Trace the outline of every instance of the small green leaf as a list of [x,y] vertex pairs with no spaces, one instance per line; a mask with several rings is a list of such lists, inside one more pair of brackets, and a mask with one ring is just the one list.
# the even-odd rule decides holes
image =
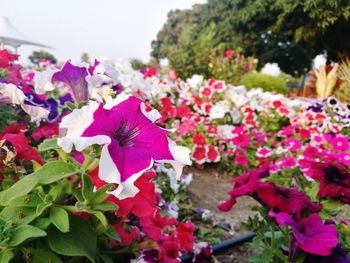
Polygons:
[[29,225],[21,225],[17,227],[12,234],[9,245],[13,247],[17,246],[29,239],[31,238],[40,237],[46,236],[46,232],[42,230],[39,228]]
[[67,233],[61,233],[58,229],[54,227],[50,227],[48,233],[48,244],[52,251],[61,255],[70,256],[84,256],[88,258],[91,262],[95,262],[97,242],[97,237],[95,232],[92,228],[87,221],[79,217],[74,216],[70,216],[70,231]]
[[59,146],[57,144],[57,137],[53,137],[52,139],[47,139],[42,142],[38,147],[38,149],[41,153],[42,152],[55,149],[59,148]]
[[10,250],[5,250],[7,251],[2,251],[0,254],[0,263],[9,263],[10,261],[14,256],[13,252]]
[[51,220],[48,218],[40,218],[36,220],[34,224],[34,226],[35,226],[43,230],[46,230],[51,223]]
[[83,174],[82,177],[82,184],[83,182],[82,190],[82,194],[86,202],[89,203],[93,196],[93,190],[94,186],[92,181],[90,177],[86,174]]
[[69,231],[69,218],[68,214],[65,209],[58,207],[52,207],[50,211],[50,220],[61,232],[66,233]]
[[36,215],[39,216],[48,208],[53,205],[51,204],[53,203],[42,203],[38,205],[36,209]]
[[105,233],[105,235],[112,239],[120,242],[121,240],[120,236],[118,234],[114,228],[110,226]]
[[109,202],[104,202],[102,203],[101,203],[93,205],[93,209],[95,209],[103,211],[115,211],[119,208],[118,207],[116,204]]
[[109,190],[113,189],[114,185],[112,184],[107,184],[99,188],[95,193],[94,191],[94,195],[91,201],[91,203],[96,204],[103,202],[109,195],[107,192]]
[[107,219],[104,214],[100,211],[92,211],[91,213],[100,221],[105,228],[107,228],[109,224]]

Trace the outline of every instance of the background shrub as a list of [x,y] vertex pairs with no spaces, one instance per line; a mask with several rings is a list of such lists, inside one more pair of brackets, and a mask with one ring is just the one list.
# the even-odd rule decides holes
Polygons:
[[264,74],[255,72],[251,72],[244,75],[243,76],[240,84],[244,85],[247,89],[256,88],[261,88],[265,91],[270,91],[270,92],[274,91],[278,93],[286,93],[288,92],[288,88],[286,86],[286,82],[284,78],[282,77],[277,77]]

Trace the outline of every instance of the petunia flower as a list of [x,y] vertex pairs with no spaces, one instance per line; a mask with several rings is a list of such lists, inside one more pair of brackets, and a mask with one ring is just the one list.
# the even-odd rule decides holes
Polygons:
[[311,254],[308,253],[304,261],[304,263],[350,263],[350,260],[347,256],[343,248],[339,244],[333,249],[331,254],[327,256],[322,256]]
[[295,188],[288,188],[277,186],[271,182],[266,183],[260,183],[256,190],[257,194],[264,204],[272,208],[276,208],[280,211],[296,214],[298,218],[303,211],[310,212],[317,212],[321,210],[321,205],[312,203],[305,193],[300,192]]
[[321,219],[319,215],[315,213],[306,218],[302,218],[302,219],[298,221],[294,221],[290,215],[284,212],[279,213],[269,212],[269,216],[274,217],[277,223],[283,227],[289,225],[292,229],[292,233],[296,243],[299,248],[306,252],[317,255],[324,256],[328,256],[332,254],[332,249],[336,247],[338,243],[338,233],[336,227],[333,225],[327,225],[323,224]]
[[334,150],[343,151],[345,151],[349,149],[349,143],[347,139],[348,138],[342,137],[333,137],[330,142],[333,147]]
[[335,199],[339,199],[346,203],[350,203],[350,174],[347,169],[344,165],[335,161],[331,161],[319,163],[317,162],[311,161],[306,163],[308,166],[306,171],[306,175],[319,182],[319,188],[318,195],[321,197],[326,197],[328,196]]
[[0,83],[0,104],[7,104],[18,105],[31,117],[31,121],[35,121],[40,119],[45,118],[48,116],[49,112],[48,110],[42,107],[35,105],[32,104],[29,100],[29,98],[23,91],[13,84]]
[[88,105],[74,111],[63,118],[60,124],[60,129],[66,129],[66,136],[59,139],[58,144],[67,152],[71,151],[74,144],[77,151],[81,151],[93,144],[97,144],[102,145],[101,159],[99,165],[99,175],[100,179],[108,183],[118,184],[118,187],[111,194],[121,199],[134,196],[140,190],[133,184],[144,172],[152,167],[155,162],[172,164],[177,172],[178,178],[181,174],[183,166],[191,164],[189,156],[190,150],[184,147],[178,146],[166,136],[171,132],[158,127],[154,122],[161,116],[155,109],[149,112],[145,112],[145,106],[139,98],[119,94],[118,98],[109,100],[105,105],[101,103],[91,101]]
[[73,94],[74,99],[77,103],[88,100],[88,83],[85,78],[89,75],[88,69],[84,67],[75,66],[68,60],[64,65],[60,71],[53,73],[51,81],[54,82],[59,81],[65,83],[70,89]]

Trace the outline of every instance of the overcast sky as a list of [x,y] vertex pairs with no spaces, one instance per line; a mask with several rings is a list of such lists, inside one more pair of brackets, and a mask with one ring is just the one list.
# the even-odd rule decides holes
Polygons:
[[[175,9],[187,9],[196,3],[205,3],[207,0],[61,0],[57,1],[49,0],[1,0],[0,15],[7,16],[15,27],[34,41],[55,47],[55,50],[48,50],[60,60],[72,59],[78,60],[82,52],[87,52],[91,58],[103,56],[110,58],[131,58],[136,57],[148,61],[151,48],[151,41],[156,38],[157,33],[165,22],[169,11]],[[22,56],[27,57],[34,47],[20,47],[19,52]]]

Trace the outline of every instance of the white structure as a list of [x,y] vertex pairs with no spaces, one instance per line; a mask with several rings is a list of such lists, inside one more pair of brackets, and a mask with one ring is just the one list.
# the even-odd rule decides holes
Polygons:
[[23,45],[29,45],[47,48],[53,48],[39,43],[34,42],[29,38],[17,30],[11,23],[7,17],[0,16],[0,51],[2,48],[3,50],[5,45],[11,46],[15,48],[17,54],[17,48]]

